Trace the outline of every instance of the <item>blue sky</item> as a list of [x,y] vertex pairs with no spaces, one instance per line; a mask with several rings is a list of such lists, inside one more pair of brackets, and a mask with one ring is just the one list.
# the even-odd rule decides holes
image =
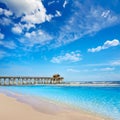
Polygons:
[[64,0],[0,0],[0,75],[13,75],[17,76],[21,75],[28,76],[51,76],[55,73],[58,73],[64,77],[66,81],[99,81],[120,80],[120,10],[119,8],[120,4],[120,0],[103,0]]

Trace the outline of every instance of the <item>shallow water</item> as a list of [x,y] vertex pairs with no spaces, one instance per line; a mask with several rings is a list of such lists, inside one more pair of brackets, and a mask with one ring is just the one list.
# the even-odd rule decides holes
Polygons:
[[8,86],[2,87],[0,89],[8,90],[12,92],[16,92],[22,94],[35,96],[39,97],[43,97],[48,99],[63,103],[73,106],[73,107],[82,109],[87,110],[92,112],[97,113],[104,116],[109,117],[115,120],[120,120],[120,87],[82,87],[78,86],[73,87],[69,86],[47,86],[41,85],[43,86],[14,86],[6,87]]

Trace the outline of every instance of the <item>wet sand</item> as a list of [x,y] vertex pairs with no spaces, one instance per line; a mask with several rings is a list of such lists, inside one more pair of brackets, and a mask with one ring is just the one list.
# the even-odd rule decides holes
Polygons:
[[109,120],[95,114],[90,113],[74,109],[70,108],[67,106],[62,105],[58,104],[56,104],[53,102],[41,99],[33,99],[28,96],[29,97],[20,96],[18,95],[15,99],[14,97],[15,95],[11,97],[7,96],[3,94],[0,94],[0,120]]

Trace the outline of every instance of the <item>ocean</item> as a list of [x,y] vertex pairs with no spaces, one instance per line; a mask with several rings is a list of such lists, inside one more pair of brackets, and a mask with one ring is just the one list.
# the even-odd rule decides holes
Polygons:
[[109,117],[114,120],[120,120],[120,86],[116,87],[96,87],[88,86],[90,87],[84,86],[60,86],[38,85],[36,86],[10,86],[0,87],[0,90],[6,90],[11,92],[15,92],[19,94],[30,95],[30,96],[41,97],[57,102],[58,102],[69,105],[73,107],[78,109],[82,109],[101,115],[108,117]]

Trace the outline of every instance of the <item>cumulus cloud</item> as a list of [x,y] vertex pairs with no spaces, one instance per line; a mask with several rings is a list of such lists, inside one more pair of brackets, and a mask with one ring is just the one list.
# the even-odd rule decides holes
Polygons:
[[12,16],[14,14],[9,10],[5,10],[7,9],[0,8],[0,15],[5,15],[7,17]]
[[81,55],[79,51],[73,51],[75,52],[66,53],[63,55],[57,56],[52,58],[51,61],[52,63],[56,63],[67,62],[77,62],[81,60],[81,58],[82,60]]
[[4,34],[2,33],[0,33],[0,39],[4,39]]
[[19,24],[15,24],[12,28],[12,32],[16,34],[20,34],[24,32],[23,31],[27,32],[28,31],[32,28],[35,28],[35,25],[30,23],[24,23],[26,24],[17,23]]
[[4,1],[0,1],[4,3],[5,3],[10,10],[14,12],[12,13],[16,13],[14,14],[19,17],[23,15],[24,14],[29,14],[39,8],[40,5],[41,7],[41,0],[34,0],[28,1],[30,0],[21,0],[17,1],[15,0],[6,0]]
[[109,49],[108,48],[120,45],[120,44],[119,40],[115,39],[111,41],[107,40],[102,46],[99,46],[95,48],[90,48],[89,47],[88,52],[98,52],[105,49]]
[[17,47],[15,43],[12,41],[0,41],[0,45],[6,48],[11,49],[15,49]]
[[22,17],[21,21],[28,23],[31,23],[38,24],[42,23],[46,21],[50,21],[53,16],[49,14],[45,13],[47,12],[44,6],[45,5],[43,5],[41,0],[30,0],[32,1],[26,0],[18,0],[20,1],[12,0],[6,0],[1,2],[4,2],[11,11],[18,17]]
[[[11,31],[15,34],[19,34],[17,35],[23,34],[24,36],[18,40],[22,43],[26,46],[28,44],[32,46],[37,45],[35,44],[41,45],[49,42],[52,38],[50,34],[44,31],[40,32],[36,26],[36,24],[41,24],[47,21],[50,21],[53,17],[57,17],[55,15],[47,14],[46,8],[44,6],[41,0],[30,0],[32,1],[26,0],[22,0],[18,1],[14,0],[8,0],[2,1],[0,0],[0,2],[5,3],[9,10],[10,12],[11,10],[14,16],[11,18],[4,17],[0,19],[0,24],[3,25],[10,25],[11,22],[12,24],[13,17],[15,18],[19,18],[19,19],[14,25],[13,23],[11,27]],[[56,15],[60,16],[60,12],[58,11],[57,11]],[[9,11],[5,11],[6,15],[11,14],[7,12]],[[1,7],[1,12],[3,15],[3,10]],[[33,29],[32,30],[32,31],[29,30]],[[33,34],[34,32],[34,36]]]
[[106,49],[110,47],[117,46],[120,44],[119,40],[115,39],[111,41],[109,41],[109,40],[105,42],[103,46],[102,45],[103,49]]
[[0,20],[0,25],[6,26],[11,24],[12,23],[11,19],[4,17],[3,16]]
[[30,32],[32,33],[27,32],[25,35],[28,39],[29,38],[36,36],[36,32],[34,31]]
[[21,34],[22,32],[22,30],[21,26],[17,25],[16,25],[12,28],[12,32],[16,34]]
[[27,24],[21,24],[21,27],[24,31],[26,29],[28,32],[31,28],[35,28],[35,25],[30,23],[25,23]]
[[[48,11],[47,10],[44,5],[42,0],[0,0],[0,2],[4,3],[7,7],[9,10],[3,10],[1,7],[0,12],[2,15],[4,11],[5,17],[0,19],[0,25],[10,25],[14,19],[18,19],[20,21],[15,21],[17,25],[13,25],[12,23],[12,32],[19,35],[20,33],[24,34],[28,38],[30,32],[32,32],[30,29],[34,30],[32,31],[38,30],[38,25],[39,27],[41,23],[42,24],[41,27],[45,27],[44,32],[45,30],[46,36],[50,37],[49,36],[53,38],[50,46],[53,47],[58,47],[65,44],[72,42],[81,38],[85,36],[86,35],[92,35],[97,32],[104,28],[115,25],[119,23],[120,15],[109,9],[106,9],[101,6],[96,6],[93,1],[89,5],[86,0],[85,2],[81,2],[78,0],[76,0],[72,2],[68,2],[68,0],[61,1],[63,2],[53,0],[53,1],[48,2],[48,5],[55,4],[60,4],[65,9],[61,12],[59,8],[57,11],[55,7],[54,11],[55,13]],[[69,15],[66,15],[65,20],[63,17],[60,26],[59,21],[58,19],[54,19],[55,22],[51,22],[51,24],[49,24],[49,28],[45,29],[47,28],[42,23],[46,22],[50,22],[53,18],[62,16],[66,10],[66,5],[68,5],[68,3],[71,9],[67,10],[69,13]],[[48,30],[53,26],[51,25],[55,26],[55,31],[57,32],[53,32],[52,29]],[[8,15],[9,16],[12,15],[11,19],[8,19]],[[22,37],[20,41],[25,41]],[[43,41],[47,41],[47,39],[43,38],[45,39]],[[47,44],[49,42],[50,38],[48,40]],[[98,50],[98,52],[100,48],[99,46]],[[36,42],[31,42],[35,43],[36,46]],[[42,38],[38,38],[40,39],[42,40]],[[27,40],[30,41],[32,40]]]
[[47,44],[52,40],[52,36],[51,36],[44,31],[42,30],[35,30],[37,31],[27,32],[26,31],[25,36],[21,39],[19,39],[19,43],[20,42],[26,46],[33,47],[34,45],[38,45],[39,47],[43,45]]
[[28,23],[38,24],[42,23],[46,21],[50,21],[53,16],[51,15],[46,15],[46,11],[41,12],[39,11],[33,14],[25,15],[22,19],[21,21]]
[[11,11],[6,9],[0,8],[0,16],[1,14],[0,19],[0,25],[6,26],[11,24],[12,22],[10,18],[13,14]]

